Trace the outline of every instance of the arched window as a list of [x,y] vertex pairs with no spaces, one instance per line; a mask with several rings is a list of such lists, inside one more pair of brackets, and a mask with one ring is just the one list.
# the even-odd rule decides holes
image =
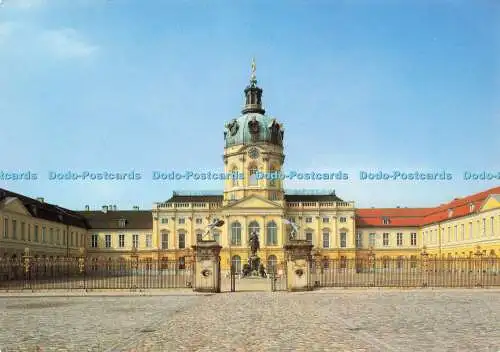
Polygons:
[[233,167],[231,171],[232,185],[234,187],[240,186],[239,185],[238,175],[238,171],[237,167]]
[[275,255],[269,255],[267,259],[267,269],[268,273],[275,272],[276,272],[277,266],[277,259]]
[[267,225],[267,234],[266,239],[267,245],[273,246],[278,244],[277,227],[276,223],[274,221],[270,221]]
[[251,166],[249,169],[249,186],[257,186],[258,184],[257,174],[258,170],[256,166]]
[[231,264],[233,268],[235,273],[237,273],[241,272],[241,260],[240,256],[236,255],[234,255],[231,260]]
[[251,221],[248,227],[248,239],[249,239],[251,234],[254,232],[260,237],[260,227],[257,221]]
[[241,246],[241,224],[238,222],[233,222],[231,225],[231,237],[230,241],[231,245],[240,246]]
[[329,248],[330,246],[330,234],[328,230],[323,230],[323,248]]
[[271,187],[275,187],[277,185],[277,181],[276,179],[277,175],[277,171],[278,171],[276,167],[274,166],[273,165],[270,169],[270,177],[269,184]]

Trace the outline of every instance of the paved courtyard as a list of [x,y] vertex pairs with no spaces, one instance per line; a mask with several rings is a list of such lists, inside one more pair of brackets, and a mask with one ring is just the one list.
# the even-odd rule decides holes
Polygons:
[[306,293],[266,292],[241,292],[210,295],[196,295],[185,290],[170,291],[161,296],[151,295],[118,296],[90,294],[86,297],[19,297],[3,295],[0,299],[0,351],[7,351],[388,351],[500,351],[500,290],[461,289],[435,290],[358,289],[354,290],[332,289]]

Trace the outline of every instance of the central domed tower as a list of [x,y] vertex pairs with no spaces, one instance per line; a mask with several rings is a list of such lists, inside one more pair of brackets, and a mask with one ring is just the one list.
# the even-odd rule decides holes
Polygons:
[[255,72],[256,66],[253,60],[250,82],[244,91],[246,101],[242,111],[242,115],[226,123],[224,134],[225,143],[224,154],[224,169],[226,173],[243,174],[243,179],[226,179],[224,190],[224,204],[252,195],[258,195],[272,201],[283,203],[284,194],[281,179],[274,179],[273,175],[280,176],[284,159],[283,148],[284,126],[274,118],[267,116],[262,105],[262,89],[258,87]]

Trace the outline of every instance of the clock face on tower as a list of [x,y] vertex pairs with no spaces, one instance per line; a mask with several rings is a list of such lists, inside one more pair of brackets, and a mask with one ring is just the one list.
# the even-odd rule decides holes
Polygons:
[[256,159],[258,158],[260,154],[258,149],[254,147],[249,149],[248,154],[251,159]]

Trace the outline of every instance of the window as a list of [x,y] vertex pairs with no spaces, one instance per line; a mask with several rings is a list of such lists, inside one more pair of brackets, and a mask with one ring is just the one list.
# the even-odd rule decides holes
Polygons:
[[447,233],[447,241],[450,242],[452,238],[451,237],[451,228],[449,225]]
[[289,217],[289,221],[295,223],[295,217]]
[[164,232],[161,235],[161,248],[164,249],[168,249],[168,233]]
[[340,247],[342,248],[346,248],[347,246],[347,233],[345,232],[341,232],[340,235]]
[[179,224],[185,224],[185,218],[179,218],[178,221]]
[[146,248],[151,248],[152,246],[152,234],[146,234],[146,237],[145,242]]
[[220,233],[218,231],[214,231],[213,233],[213,237],[214,241],[216,241],[219,245],[220,243]]
[[54,243],[54,232],[53,228],[50,228],[49,231],[49,243],[52,243],[50,244]]
[[411,246],[416,246],[417,244],[417,234],[415,233],[411,233],[410,238],[411,244],[410,242]]
[[119,228],[125,228],[127,220],[126,222],[126,219],[120,219],[119,218],[118,223]]
[[312,217],[306,217],[305,220],[306,223],[312,223]]
[[342,223],[343,223],[347,222],[347,218],[345,217],[340,217],[339,221]]
[[241,225],[239,222],[235,222],[231,224],[231,237],[230,241],[231,245],[241,246]]
[[233,187],[237,187],[238,185],[238,170],[235,166],[232,170],[231,177],[232,181],[232,185]]
[[312,243],[313,241],[313,233],[311,232],[306,232],[306,240]]
[[203,221],[202,218],[196,218],[195,222],[197,223],[195,224],[202,224]]
[[4,227],[3,236],[4,238],[8,238],[8,219],[6,218],[4,218]]
[[276,192],[271,192],[270,195],[270,200],[278,200],[278,196]]
[[369,233],[369,246],[371,247],[375,247],[376,243],[376,234],[374,233]]
[[414,269],[415,268],[417,267],[417,257],[415,255],[411,255],[410,258],[410,268]]
[[402,246],[403,244],[403,233],[397,233],[397,246]]
[[27,240],[30,241],[31,241],[31,224],[28,224],[28,231]]
[[358,232],[356,235],[356,247],[358,248],[362,248],[363,246],[362,236],[362,232]]
[[34,241],[37,242],[38,242],[39,238],[38,234],[39,230],[39,229],[38,225],[34,225]]
[[60,229],[56,229],[56,243],[59,244],[60,244]]
[[389,246],[389,233],[383,233],[383,246]]
[[237,255],[235,255],[231,258],[231,262],[232,268],[233,269],[235,273],[237,273],[241,272],[242,267],[241,266],[241,257]]
[[41,242],[44,243],[46,242],[46,228],[44,227],[42,227]]
[[137,234],[133,234],[132,237],[132,246],[135,248],[139,248],[139,235]]
[[322,219],[323,223],[329,223],[329,218],[327,217],[323,217],[323,221]]
[[382,222],[385,226],[386,225],[390,224],[390,219],[386,217],[384,217],[382,218]]
[[180,232],[179,235],[179,240],[178,238],[179,249],[184,249],[186,246],[185,238],[185,234],[184,232]]
[[[260,229],[258,222],[254,221],[251,221],[248,227],[248,239],[249,239],[251,234],[254,232],[258,235],[259,235]],[[260,239],[260,236],[259,237]]]
[[267,225],[267,235],[266,237],[267,245],[274,246],[278,244],[277,226],[275,222],[274,221],[270,221]]
[[168,224],[168,218],[164,217],[162,218],[161,219],[161,223],[164,224]]
[[12,222],[12,239],[17,239],[17,221],[13,219]]
[[471,221],[469,224],[469,239],[472,239],[473,237],[473,224]]
[[203,233],[199,232],[196,234],[196,238],[197,242],[199,242],[203,240]]
[[63,238],[62,236],[63,245],[66,245],[67,240],[66,239],[66,230],[63,230]]
[[70,234],[70,246],[73,246],[74,240],[74,234],[73,230]]
[[119,234],[119,246],[120,248],[124,248],[125,246],[125,235],[123,234]]
[[490,218],[491,230],[491,236],[494,236],[494,228],[495,230],[494,221],[494,217],[492,217]]
[[458,227],[456,224],[454,227],[454,241],[458,241]]
[[25,222],[21,222],[21,240],[23,240],[24,242],[25,238]]
[[258,170],[254,167],[249,170],[249,185],[252,186],[257,186],[258,184],[257,174]]
[[184,270],[185,268],[185,257],[179,257],[179,261],[178,265],[180,266],[178,266],[179,270]]
[[91,247],[93,248],[97,248],[98,246],[98,234],[92,234],[91,239]]
[[106,234],[105,237],[105,248],[111,248],[111,236],[110,234]]
[[323,234],[323,248],[329,248],[330,246],[330,235],[328,231],[324,231]]
[[465,240],[465,225],[463,224],[461,224],[460,237],[460,238],[462,241]]
[[483,237],[486,236],[486,218],[483,218],[482,221],[482,235]]

